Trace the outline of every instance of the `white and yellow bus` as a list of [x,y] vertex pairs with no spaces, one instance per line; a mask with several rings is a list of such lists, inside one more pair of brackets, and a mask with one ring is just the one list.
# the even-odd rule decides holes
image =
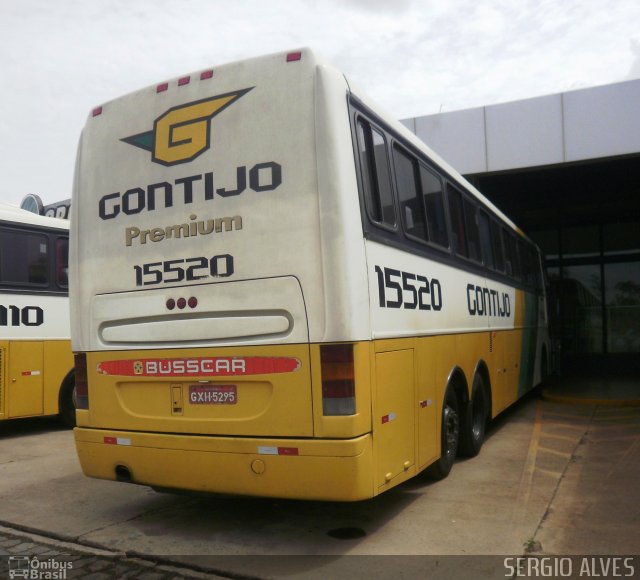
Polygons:
[[70,426],[75,423],[75,412],[73,404],[73,388],[74,384],[73,357],[70,344],[68,285],[68,221],[40,216],[7,204],[0,204],[0,420],[35,416],[58,415],[64,423]]
[[382,113],[338,72],[304,50],[259,58],[183,76],[119,98],[92,111],[81,138],[72,204],[71,274],[72,338],[78,375],[77,450],[85,475],[169,489],[325,500],[358,500],[375,496],[427,469],[437,479],[447,475],[457,454],[476,455],[481,448],[486,423],[538,383],[546,371],[548,344],[540,257],[536,248],[503,214],[401,124]]

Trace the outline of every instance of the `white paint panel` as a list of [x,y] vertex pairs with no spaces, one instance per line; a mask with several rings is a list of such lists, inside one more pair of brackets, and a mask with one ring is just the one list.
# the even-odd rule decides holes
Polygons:
[[[369,275],[369,285],[372,328],[372,339],[474,332],[496,328],[508,329],[514,327],[515,302],[515,290],[503,284],[487,280],[483,277],[373,242],[366,242]],[[426,277],[431,284],[436,280],[441,292],[441,309],[436,309],[431,295],[433,287],[423,293],[423,304],[428,303],[430,309],[409,308],[416,301],[410,286],[420,288],[421,282],[410,277],[403,279],[402,272],[412,275]],[[389,307],[400,300],[399,292],[393,288],[394,282],[404,287],[401,292],[402,307]],[[380,283],[384,285],[384,306],[381,306]],[[390,274],[390,285],[385,269],[398,272]]]
[[[176,346],[230,345],[250,338],[255,345],[267,342],[274,344],[304,342],[308,341],[307,322],[303,297],[299,283],[293,276],[273,279],[230,282],[193,286],[186,288],[171,288],[94,296],[91,336],[95,337],[90,347],[96,349],[131,349],[143,347]],[[197,307],[167,310],[166,300],[193,297],[198,299]]]
[[268,336],[288,334],[292,326],[291,321],[286,315],[270,314],[253,316],[249,311],[248,315],[222,316],[208,316],[189,320],[187,324],[182,320],[166,320],[109,326],[104,328],[101,333],[102,342],[107,343],[153,344],[178,341],[213,341],[255,338],[264,338]]
[[[7,293],[0,295],[0,305],[6,309],[7,318],[6,325],[0,326],[0,340],[31,340],[54,339],[69,339],[70,334],[69,311],[69,299],[65,296],[58,296],[31,294],[26,295]],[[39,315],[37,309],[41,311]]]
[[570,161],[634,153],[640,152],[640,115],[638,114],[640,101],[640,79],[591,89],[566,93],[564,99],[566,162]]
[[435,151],[459,172],[463,174],[483,172],[487,171],[487,161],[485,147],[485,125],[483,108],[465,110],[415,118],[415,125],[416,135]]
[[560,163],[563,161],[562,110],[561,95],[553,95],[486,107],[486,123],[488,171],[496,171],[519,167],[528,167]]

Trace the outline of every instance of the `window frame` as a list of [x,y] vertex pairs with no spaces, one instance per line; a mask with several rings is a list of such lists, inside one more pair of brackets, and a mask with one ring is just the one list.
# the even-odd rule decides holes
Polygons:
[[[363,165],[358,132],[362,122],[368,126],[369,133],[367,146],[370,152],[366,154],[368,165],[372,168],[376,178],[376,191],[370,193],[376,195],[380,204],[380,209],[381,217],[385,217],[382,207],[378,182],[378,175],[375,169],[377,165],[373,149],[373,142],[372,133],[374,129],[383,137],[385,144],[387,171],[395,220],[393,226],[387,222],[376,220],[371,210],[371,195],[367,194],[365,183],[361,184],[365,210],[370,222],[376,227],[392,232],[397,232],[399,223],[398,214],[397,197],[394,190],[394,185],[393,170],[389,153],[389,142],[387,136],[384,131],[380,128],[365,115],[356,110],[355,119],[356,155],[359,171],[359,182],[367,171]],[[373,175],[369,174],[369,180],[371,183]]]
[[[523,276],[517,277],[506,273],[506,264],[512,262],[502,235],[509,235],[517,249],[520,240],[536,249],[535,244],[520,232],[486,200],[478,196],[471,185],[461,182],[455,174],[451,174],[409,139],[405,138],[400,131],[392,127],[353,94],[347,96],[359,200],[361,221],[364,238],[422,258],[430,259],[436,262],[516,288],[543,294],[544,290],[532,287]],[[427,238],[430,232],[421,174],[423,170],[428,172],[441,183],[440,196],[443,206],[448,246],[443,246],[428,239],[423,239],[406,231],[405,217],[401,214],[395,162],[392,151],[395,146],[410,159],[419,196],[423,197],[421,202]],[[358,125],[360,121],[382,135],[385,145],[387,168],[395,217],[395,227],[390,227],[387,223],[376,221],[371,213],[363,179],[363,161],[359,146]],[[465,204],[473,206],[475,223],[478,234],[480,261],[456,252],[453,239],[454,232],[449,197],[451,188],[460,194],[463,224],[466,238]],[[478,221],[479,212],[483,212],[489,219],[494,265],[493,269],[486,264]],[[502,270],[497,262],[496,249],[502,252]],[[522,261],[518,254],[518,262],[522,271]],[[498,232],[498,239],[494,241],[494,232]]]
[[[69,239],[68,230],[42,227],[26,223],[2,220],[0,224],[0,232],[6,232],[12,234],[31,234],[46,237],[47,247],[47,282],[42,284],[32,283],[24,283],[12,281],[4,281],[0,278],[0,291],[7,294],[44,295],[68,296],[68,286],[64,287],[57,284],[56,273],[56,257],[54,251],[56,240]],[[2,256],[0,252],[0,261]]]

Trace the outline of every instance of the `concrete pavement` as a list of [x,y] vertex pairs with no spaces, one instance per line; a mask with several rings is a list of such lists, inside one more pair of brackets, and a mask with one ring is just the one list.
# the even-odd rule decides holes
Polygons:
[[[332,566],[340,565],[363,571],[370,559],[360,560],[351,556],[460,555],[638,554],[640,550],[639,524],[640,408],[562,403],[530,397],[517,404],[492,424],[483,450],[477,458],[458,461],[448,479],[435,483],[419,477],[371,501],[348,504],[282,501],[251,498],[182,496],[158,494],[144,487],[88,479],[81,475],[74,452],[72,434],[44,420],[26,425],[0,425],[0,519],[6,527],[40,531],[52,537],[129,556],[168,559],[174,564],[193,567],[194,563],[223,574],[268,577],[282,576],[286,560],[290,577],[326,577]],[[485,561],[488,577],[505,577],[500,558]],[[292,559],[252,558],[251,556],[298,556]],[[432,561],[409,559],[420,569]],[[385,558],[391,574],[397,559]],[[321,558],[312,564],[309,557]]]

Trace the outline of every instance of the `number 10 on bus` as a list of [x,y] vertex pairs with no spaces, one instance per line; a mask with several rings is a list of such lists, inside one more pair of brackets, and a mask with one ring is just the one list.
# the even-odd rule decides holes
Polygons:
[[234,260],[232,255],[226,254],[214,256],[210,258],[200,257],[170,260],[162,262],[153,262],[134,266],[136,281],[136,286],[151,285],[163,283],[176,283],[184,281],[192,281],[204,279],[210,277],[230,277],[234,272]]

